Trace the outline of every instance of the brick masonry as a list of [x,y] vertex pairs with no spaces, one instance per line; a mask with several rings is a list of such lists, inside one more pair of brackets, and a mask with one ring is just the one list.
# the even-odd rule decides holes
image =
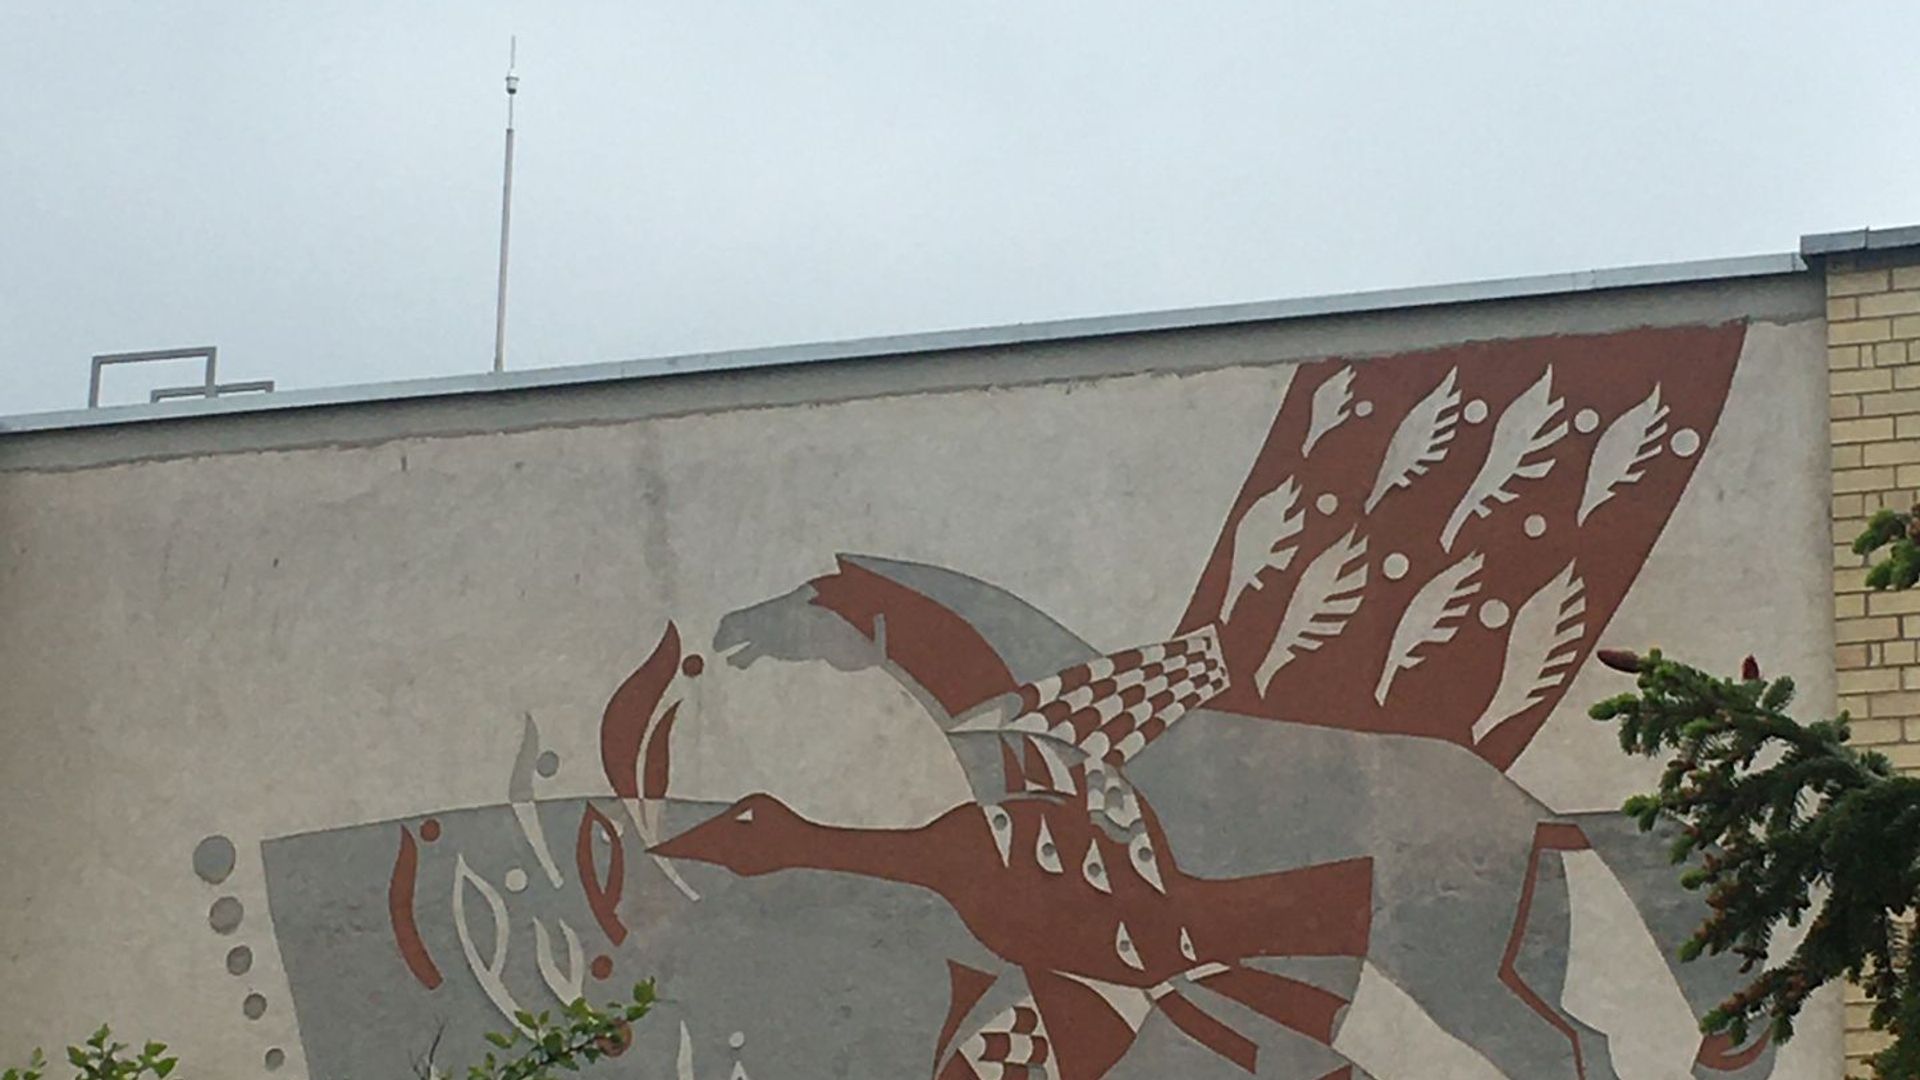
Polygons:
[[[1869,265],[1847,255],[1825,262],[1830,386],[1836,648],[1838,704],[1852,715],[1854,742],[1885,752],[1902,770],[1920,771],[1920,592],[1869,593],[1864,585],[1864,562],[1849,546],[1870,515],[1881,508],[1908,509],[1920,503],[1920,250],[1908,249],[1906,266],[1880,255]],[[1851,1074],[1865,1075],[1864,1057],[1885,1044],[1885,1036],[1867,1030],[1867,1008],[1857,991],[1848,988],[1846,1051]]]

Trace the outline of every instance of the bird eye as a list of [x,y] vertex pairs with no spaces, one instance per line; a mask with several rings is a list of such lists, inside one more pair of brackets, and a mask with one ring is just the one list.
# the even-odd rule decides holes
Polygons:
[[734,820],[741,823],[751,823],[754,819],[754,812],[751,807],[742,811],[735,816]]

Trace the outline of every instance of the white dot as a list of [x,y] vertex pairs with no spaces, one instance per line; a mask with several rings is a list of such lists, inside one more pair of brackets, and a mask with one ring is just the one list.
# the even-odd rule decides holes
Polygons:
[[1395,552],[1387,555],[1383,561],[1383,572],[1390,580],[1398,580],[1404,577],[1410,567],[1409,559],[1402,553]]
[[731,1033],[728,1039],[729,1046],[733,1049],[738,1050],[742,1048],[746,1040],[744,1032],[738,1031]]
[[1528,515],[1522,524],[1527,537],[1536,538],[1543,536],[1547,529],[1547,523],[1544,517],[1538,514]]
[[1488,414],[1488,405],[1483,399],[1475,399],[1468,402],[1464,407],[1463,414],[1468,423],[1477,424],[1483,422]]
[[1576,414],[1573,421],[1575,429],[1582,433],[1589,433],[1596,429],[1599,423],[1599,417],[1596,411],[1592,409],[1581,409]]
[[1355,411],[1356,415],[1363,418],[1371,415],[1373,411],[1373,403],[1369,400],[1361,400],[1355,406]]
[[1479,607],[1478,616],[1483,625],[1491,629],[1497,629],[1506,625],[1510,617],[1509,607],[1501,600],[1493,599],[1485,602]]
[[1674,453],[1682,457],[1690,457],[1697,452],[1700,446],[1700,439],[1698,433],[1692,428],[1682,428],[1674,433],[1671,439],[1671,446]]
[[1322,514],[1331,515],[1337,511],[1339,506],[1339,498],[1331,492],[1319,495],[1315,504],[1317,508]]
[[504,878],[507,889],[512,892],[518,893],[526,889],[528,885],[528,876],[523,869],[516,867],[507,871]]

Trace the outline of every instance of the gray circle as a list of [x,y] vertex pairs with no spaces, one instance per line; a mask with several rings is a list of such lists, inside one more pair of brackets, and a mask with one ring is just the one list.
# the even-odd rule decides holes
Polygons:
[[244,907],[236,897],[224,896],[215,900],[209,910],[208,922],[214,931],[221,934],[230,934],[239,927],[244,917]]
[[192,863],[195,874],[210,884],[219,884],[225,881],[234,869],[236,860],[236,850],[231,840],[224,835],[209,835],[200,841],[193,852]]
[[244,975],[250,971],[253,959],[250,948],[244,945],[234,947],[228,952],[226,958],[226,968],[229,973],[236,976]]
[[250,1020],[259,1020],[267,1010],[267,1001],[264,996],[257,993],[247,995],[243,1002],[243,1013]]
[[280,1069],[285,1061],[284,1051],[276,1047],[268,1050],[264,1056],[264,1066],[270,1071]]
[[550,778],[556,775],[560,765],[560,760],[558,754],[550,749],[541,753],[536,760],[535,768],[541,776]]

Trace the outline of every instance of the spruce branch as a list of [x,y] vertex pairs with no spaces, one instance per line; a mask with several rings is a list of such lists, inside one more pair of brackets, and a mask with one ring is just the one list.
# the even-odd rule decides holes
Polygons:
[[[1751,980],[1702,1017],[1701,1028],[1744,1044],[1756,1028],[1785,1043],[1806,1000],[1820,987],[1843,977],[1859,985],[1870,1003],[1870,1027],[1890,1034],[1893,1041],[1869,1060],[1876,1080],[1920,1080],[1920,937],[1913,932],[1913,916],[1920,911],[1920,778],[1897,775],[1887,756],[1849,745],[1849,714],[1802,725],[1787,713],[1795,695],[1791,679],[1766,680],[1750,657],[1737,678],[1721,678],[1652,652],[1600,651],[1601,661],[1638,677],[1636,690],[1593,705],[1593,719],[1618,723],[1621,748],[1631,754],[1668,759],[1655,792],[1630,798],[1623,807],[1644,832],[1667,820],[1680,828],[1669,854],[1673,862],[1690,864],[1680,883],[1703,894],[1708,914],[1681,950],[1682,959],[1731,953]],[[1920,512],[1879,511],[1852,545],[1858,555],[1885,554],[1866,574],[1871,589],[1911,589],[1920,579]],[[1806,930],[1791,954],[1781,958],[1770,947],[1780,929],[1804,925]]]
[[[1893,1033],[1896,1042],[1874,1063],[1880,1080],[1920,1080],[1920,1006],[1907,961],[1914,944],[1900,922],[1920,901],[1920,780],[1896,775],[1885,755],[1849,746],[1848,715],[1803,725],[1786,714],[1795,693],[1790,679],[1765,680],[1751,662],[1738,678],[1719,678],[1653,651],[1644,656],[1608,650],[1602,661],[1638,675],[1637,689],[1594,705],[1593,718],[1618,723],[1621,745],[1629,754],[1669,757],[1656,792],[1630,798],[1623,809],[1646,831],[1667,820],[1680,826],[1669,854],[1675,863],[1692,863],[1680,880],[1685,888],[1703,892],[1708,915],[1680,951],[1683,959],[1732,953],[1752,980],[1702,1018],[1702,1031],[1727,1034],[1738,1045],[1757,1027],[1784,1043],[1809,995],[1841,976],[1859,981],[1873,1003],[1872,1026]],[[1806,934],[1789,957],[1769,959],[1775,932],[1806,921]]]

